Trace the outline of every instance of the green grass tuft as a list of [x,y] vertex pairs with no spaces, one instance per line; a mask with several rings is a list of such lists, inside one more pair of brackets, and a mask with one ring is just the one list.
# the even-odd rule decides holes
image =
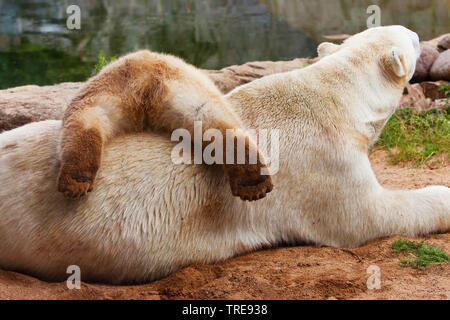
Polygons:
[[413,258],[404,258],[398,259],[403,266],[407,266],[415,268],[425,268],[431,265],[440,265],[449,261],[450,261],[450,256],[440,248],[435,246],[431,246],[424,241],[420,242],[415,242],[403,239],[392,242],[392,248],[396,253],[400,253],[404,252],[413,254],[417,257]]
[[450,105],[450,83],[446,84],[444,84],[439,87],[439,90],[443,92],[446,98],[446,107],[448,108]]
[[[444,92],[445,97],[446,96],[450,96],[450,83],[448,84],[444,84],[439,87],[439,90]],[[447,99],[447,100],[448,101],[450,98]]]
[[443,155],[450,157],[450,107],[448,104],[441,113],[435,109],[419,114],[414,114],[411,109],[407,108],[398,110],[388,122],[375,148],[382,148],[388,151],[390,160],[393,164],[402,163],[410,163],[417,166],[426,162],[434,156]]
[[106,65],[116,60],[118,58],[115,56],[113,56],[108,59],[105,56],[103,51],[101,50],[98,55],[98,60],[95,66],[95,69],[98,74]]

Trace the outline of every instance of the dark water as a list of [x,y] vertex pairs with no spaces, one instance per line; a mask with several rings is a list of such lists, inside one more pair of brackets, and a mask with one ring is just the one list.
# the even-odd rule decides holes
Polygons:
[[[232,0],[86,0],[69,0],[65,1],[47,0],[0,0],[0,89],[25,84],[50,84],[66,81],[81,81],[90,76],[100,51],[104,52],[107,57],[124,54],[142,48],[171,53],[181,56],[198,67],[215,69],[254,60],[284,60],[300,57],[315,56],[316,45],[324,40],[322,35],[360,32],[366,28],[366,9],[371,4],[378,4],[382,10],[382,25],[402,24],[416,31],[425,40],[450,31],[450,0]],[[81,30],[68,30],[66,26],[66,7],[76,3],[81,9]]]

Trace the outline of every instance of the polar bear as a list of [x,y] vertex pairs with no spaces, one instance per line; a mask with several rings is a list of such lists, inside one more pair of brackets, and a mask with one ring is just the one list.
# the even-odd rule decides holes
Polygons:
[[213,263],[254,250],[283,243],[305,243],[342,247],[355,247],[377,238],[399,234],[410,236],[450,231],[450,189],[441,185],[410,191],[384,189],[377,181],[368,159],[368,150],[378,137],[384,125],[397,107],[405,84],[412,77],[420,52],[418,35],[400,25],[370,29],[354,36],[341,45],[323,44],[319,47],[320,61],[303,69],[262,78],[231,91],[226,97],[247,128],[274,128],[280,130],[279,172],[272,177],[277,188],[268,197],[256,202],[243,202],[229,194],[227,178],[219,167],[198,165],[174,165],[171,160],[171,151],[174,145],[167,137],[153,133],[138,133],[116,137],[103,151],[103,164],[96,181],[98,186],[89,196],[75,202],[67,200],[55,191],[57,174],[60,166],[57,147],[61,132],[61,121],[48,121],[31,124],[0,134],[0,267],[31,274],[47,280],[64,280],[68,265],[80,266],[82,280],[122,284],[156,280],[192,263]]

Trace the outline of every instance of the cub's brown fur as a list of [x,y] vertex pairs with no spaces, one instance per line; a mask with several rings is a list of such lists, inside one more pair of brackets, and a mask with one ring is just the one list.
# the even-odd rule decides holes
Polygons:
[[[228,174],[233,195],[249,201],[261,199],[273,189],[271,177],[262,175],[260,170],[265,167],[262,156],[254,143],[246,134],[238,118],[234,113],[221,93],[209,78],[200,71],[176,57],[145,51],[138,51],[122,58],[105,67],[98,75],[90,79],[68,106],[64,114],[60,156],[61,160],[61,167],[58,179],[58,190],[69,198],[77,199],[92,191],[96,175],[101,163],[102,146],[110,139],[121,132],[137,132],[149,129],[170,132],[179,128],[188,129],[192,135],[194,131],[194,121],[202,121],[203,131],[213,128],[219,130],[223,136],[224,155],[227,148],[225,136],[227,129],[238,129],[246,143],[246,164],[224,164],[225,170]],[[249,153],[256,150],[258,157],[256,164],[250,164]],[[232,148],[238,148],[236,143]]]

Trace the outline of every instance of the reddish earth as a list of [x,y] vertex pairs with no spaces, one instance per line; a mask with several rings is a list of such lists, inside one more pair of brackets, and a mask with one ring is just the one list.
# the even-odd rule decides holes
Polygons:
[[[450,264],[421,270],[402,267],[398,261],[399,256],[393,253],[389,245],[397,237],[375,241],[356,249],[343,249],[324,247],[303,246],[265,250],[238,257],[215,265],[198,265],[187,267],[159,281],[139,286],[113,286],[82,283],[82,290],[68,290],[65,283],[47,283],[28,276],[12,272],[0,271],[0,298],[5,299],[450,299]],[[384,151],[377,151],[370,157],[379,181],[385,186],[395,188],[416,188],[431,185],[445,185],[450,187],[450,164],[446,161],[436,161],[431,165],[414,168],[389,165]],[[368,290],[366,283],[368,278],[367,269],[371,265],[377,265],[381,271],[381,290]],[[450,234],[440,234],[414,240],[426,240],[450,252]]]

